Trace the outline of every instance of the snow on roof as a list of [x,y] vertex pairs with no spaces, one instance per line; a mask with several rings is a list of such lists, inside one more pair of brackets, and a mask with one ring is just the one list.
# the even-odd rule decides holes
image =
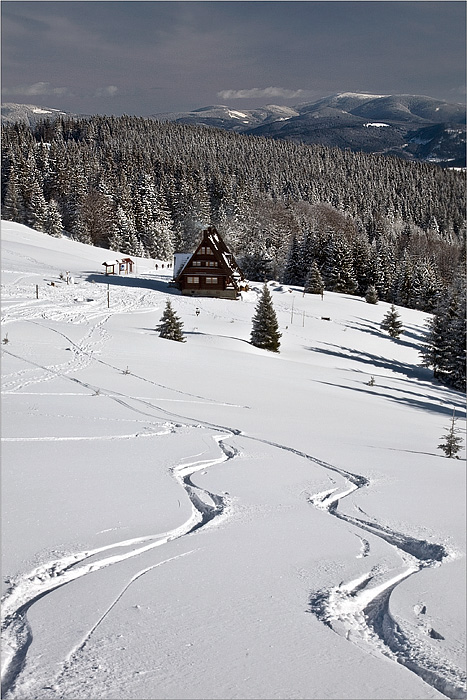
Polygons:
[[192,253],[174,253],[174,266],[173,275],[175,279],[178,275],[183,269],[192,256]]
[[387,127],[391,126],[389,124],[377,122],[372,122],[374,123],[365,123],[364,126],[367,127]]
[[208,232],[208,238],[213,241],[215,242],[219,242],[220,239],[219,238],[217,231],[213,230],[212,230]]
[[223,252],[221,255],[225,263],[228,267],[231,267],[232,262],[231,257],[232,257],[230,254]]
[[119,264],[120,261],[116,260],[110,260],[112,261],[103,262],[102,265],[106,266],[110,266]]

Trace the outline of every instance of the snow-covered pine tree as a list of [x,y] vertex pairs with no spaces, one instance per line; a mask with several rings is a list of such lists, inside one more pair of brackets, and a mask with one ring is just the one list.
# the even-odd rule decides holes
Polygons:
[[324,245],[322,246],[321,236],[316,232],[307,230],[307,223],[303,222],[303,227],[306,232],[301,241],[300,246],[300,258],[305,277],[314,261],[316,262],[319,268],[322,263],[324,263]]
[[447,350],[447,358],[446,367],[449,385],[461,391],[466,392],[466,344],[467,338],[466,327],[465,298],[464,298],[460,313],[454,318],[449,327],[449,332]]
[[359,286],[355,276],[351,249],[343,235],[331,233],[326,248],[326,261],[323,270],[323,277],[326,288],[337,293],[354,294]]
[[173,256],[173,221],[166,203],[165,196],[161,188],[157,188],[152,177],[146,174],[140,177],[135,192],[135,223],[136,233],[143,246],[146,253],[150,257],[166,260]]
[[173,241],[174,236],[173,227],[173,221],[162,190],[159,190],[156,194],[156,199],[157,207],[154,213],[154,227],[155,239],[152,248],[149,252],[152,258],[158,258],[164,260],[168,260],[172,258],[174,252]]
[[271,296],[268,287],[264,284],[262,292],[257,304],[253,318],[253,326],[251,334],[251,344],[260,348],[275,352],[279,352],[281,334],[278,329],[278,323]]
[[[82,215],[82,209],[88,188],[86,179],[83,171],[79,169],[79,172],[75,173],[71,187],[71,190],[66,198],[55,197],[61,208],[64,229],[70,233],[73,239],[86,244],[93,244],[88,229]],[[64,177],[70,179],[70,170],[64,172]]]
[[402,322],[400,320],[400,316],[394,305],[391,305],[390,309],[386,314],[381,323],[381,329],[387,331],[391,337],[396,339],[402,334],[403,330]]
[[38,231],[44,231],[45,222],[47,217],[47,204],[44,197],[41,186],[36,182],[31,184],[28,201],[25,210],[25,218],[27,225]]
[[75,214],[71,220],[69,229],[72,239],[77,241],[83,243],[91,245],[92,241],[89,231],[85,222],[82,217],[79,209],[77,207]]
[[191,226],[195,226],[200,224],[204,226],[208,224],[211,220],[211,206],[208,188],[207,178],[203,174],[198,174],[193,177],[193,197],[190,203],[189,217],[191,220]]
[[183,333],[183,323],[179,317],[176,314],[171,304],[170,300],[167,300],[164,312],[160,320],[160,324],[156,328],[160,337],[180,342],[185,342],[186,339]]
[[110,236],[108,245],[110,250],[117,251],[117,252],[122,251],[123,244],[123,239],[120,231],[116,223],[114,225]]
[[399,265],[394,282],[394,294],[393,299],[398,305],[410,308],[415,308],[415,300],[419,290],[414,288],[414,266],[412,261],[406,251]]
[[460,280],[456,286],[450,289],[448,297],[440,302],[436,309],[434,314],[427,323],[428,329],[427,342],[420,352],[423,366],[432,367],[435,378],[461,391],[465,391],[466,373],[466,307],[465,280]]
[[111,236],[109,238],[109,249],[122,252],[128,255],[132,255],[138,257],[144,257],[144,248],[136,233],[136,230],[133,218],[128,215],[119,204],[117,207],[115,221],[113,227]]
[[189,201],[191,201],[191,194],[187,182],[187,176],[180,164],[181,170],[177,178],[174,178],[174,188],[170,195],[171,213],[173,221],[174,241],[174,248],[177,252],[191,250],[193,246],[186,239],[186,231],[189,227],[188,223],[189,213]]
[[397,258],[396,252],[391,242],[379,241],[375,241],[376,253],[374,261],[375,283],[379,298],[384,301],[391,301],[391,290],[393,285],[393,281],[395,273],[395,261]]
[[21,193],[16,172],[16,164],[13,162],[6,187],[4,201],[2,207],[2,218],[20,223],[25,222],[25,211],[23,197]]
[[305,293],[317,294],[322,295],[324,290],[324,284],[317,263],[313,261],[306,278],[304,288]]
[[456,421],[454,411],[453,413],[450,425],[446,433],[440,438],[444,441],[438,445],[438,449],[442,450],[448,458],[455,457],[460,450],[461,450],[463,441],[461,437],[457,435],[460,429],[456,427]]
[[239,260],[241,268],[247,278],[254,281],[264,282],[274,278],[274,262],[267,253],[258,249],[254,249],[251,253],[243,256]]
[[284,270],[283,279],[284,284],[291,285],[302,285],[304,280],[303,271],[303,263],[301,259],[301,250],[295,234],[292,238],[289,249],[286,265]]
[[371,247],[366,236],[362,233],[357,233],[352,241],[351,245],[353,260],[353,266],[355,275],[358,285],[357,294],[363,296],[368,288],[374,281],[374,276],[372,273],[370,261],[371,251]]
[[366,291],[365,298],[366,302],[372,304],[377,304],[378,302],[378,296],[377,291],[374,285],[370,285],[367,289]]
[[57,202],[53,199],[51,199],[48,205],[47,210],[47,214],[44,223],[44,232],[51,236],[56,237],[61,237],[63,230],[63,226],[61,214]]
[[418,261],[414,269],[414,287],[416,291],[415,308],[428,312],[433,312],[437,305],[438,301],[442,296],[445,291],[441,274],[432,260],[426,258],[423,260]]

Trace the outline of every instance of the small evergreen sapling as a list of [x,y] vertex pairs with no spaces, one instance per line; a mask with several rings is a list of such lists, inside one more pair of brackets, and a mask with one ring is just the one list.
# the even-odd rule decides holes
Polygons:
[[267,285],[265,284],[255,310],[255,314],[253,318],[253,326],[251,334],[251,344],[260,348],[275,352],[279,352],[281,334],[278,329],[278,323],[271,296]]
[[460,431],[456,426],[456,419],[455,419],[454,410],[448,432],[440,438],[445,441],[438,445],[438,449],[443,450],[447,458],[455,457],[462,447],[463,439],[456,434]]
[[374,285],[370,285],[367,289],[365,296],[366,302],[372,304],[377,304],[378,302],[378,296],[377,291]]
[[175,313],[172,307],[170,300],[167,300],[164,312],[160,320],[160,324],[156,328],[160,337],[180,342],[185,342],[186,340],[183,333],[183,323],[179,317]]
[[387,313],[383,319],[381,323],[381,329],[387,331],[391,337],[396,339],[402,334],[403,330],[402,322],[400,320],[400,316],[397,310],[395,308],[393,303],[390,309]]

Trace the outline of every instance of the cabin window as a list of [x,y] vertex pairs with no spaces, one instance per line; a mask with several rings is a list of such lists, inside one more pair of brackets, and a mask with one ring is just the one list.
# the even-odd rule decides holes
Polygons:
[[217,284],[218,282],[218,278],[216,277],[206,277],[206,284]]
[[187,284],[199,284],[199,277],[197,276],[187,276]]
[[216,261],[209,261],[193,260],[191,264],[195,267],[218,267],[218,262]]
[[198,252],[201,254],[206,254],[211,255],[212,253],[212,249],[209,247],[202,246],[199,250]]

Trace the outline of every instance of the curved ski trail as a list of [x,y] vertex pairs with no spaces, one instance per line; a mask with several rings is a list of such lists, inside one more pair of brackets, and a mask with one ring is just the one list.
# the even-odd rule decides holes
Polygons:
[[[184,488],[192,504],[192,511],[188,520],[178,527],[168,532],[121,541],[93,549],[81,551],[43,564],[14,580],[2,599],[2,637],[3,641],[2,668],[1,672],[3,697],[14,697],[14,689],[26,661],[27,653],[32,640],[32,635],[27,618],[28,609],[39,599],[72,581],[101,569],[134,557],[190,534],[205,526],[214,519],[229,513],[230,501],[226,495],[218,495],[200,487],[195,486],[191,480],[192,475],[199,471],[231,459],[238,454],[236,450],[227,448],[222,441],[232,433],[226,433],[219,436],[212,436],[222,453],[218,458],[177,465],[171,469],[173,476]],[[103,618],[87,633],[84,641],[68,655],[66,663],[70,663],[70,659],[88,640],[92,633]],[[120,548],[130,548],[129,551],[100,558],[96,556]],[[157,564],[132,577],[124,590],[134,581]],[[108,607],[107,614],[117,601]],[[83,563],[92,558],[92,562]]]
[[[403,665],[431,686],[452,700],[466,698],[466,677],[463,671],[441,655],[439,649],[412,632],[404,631],[390,613],[390,597],[396,586],[422,569],[439,566],[452,555],[441,545],[427,542],[396,531],[379,523],[353,517],[338,510],[339,501],[361,486],[353,486],[339,493],[334,489],[308,496],[308,500],[312,505],[385,541],[397,550],[407,568],[386,580],[381,581],[382,573],[377,566],[353,581],[342,583],[328,590],[315,591],[309,597],[309,611],[335,632],[371,654],[381,654]],[[371,587],[370,582],[377,582]]]

